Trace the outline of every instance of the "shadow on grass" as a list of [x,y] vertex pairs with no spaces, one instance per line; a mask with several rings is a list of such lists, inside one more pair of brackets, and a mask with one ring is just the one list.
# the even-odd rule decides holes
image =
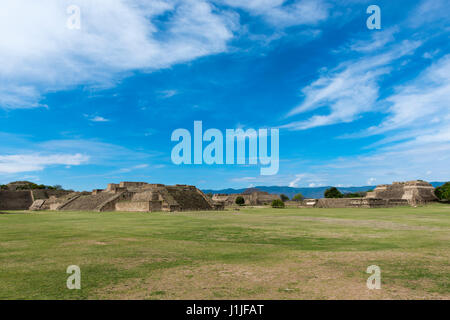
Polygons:
[[21,211],[8,211],[6,212],[0,211],[0,215],[11,215],[24,214],[28,214],[31,212]]

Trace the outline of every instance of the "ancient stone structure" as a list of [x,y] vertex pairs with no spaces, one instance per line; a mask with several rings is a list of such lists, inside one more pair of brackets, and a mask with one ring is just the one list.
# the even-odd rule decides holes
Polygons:
[[140,212],[167,211],[167,212],[180,211],[219,210],[223,210],[224,206],[223,203],[215,202],[194,186],[181,185],[171,186],[167,186],[160,184],[150,184],[142,182],[122,182],[119,184],[109,184],[105,190],[96,189],[89,193],[79,193],[66,195],[66,197],[34,202],[31,208],[35,210],[82,211],[94,211],[98,212],[113,211]]
[[27,210],[29,206],[33,203],[32,195],[32,191],[15,191],[5,190],[0,192],[0,210]]
[[278,195],[271,194],[255,189],[249,189],[240,194],[215,194],[212,199],[215,201],[222,202],[227,206],[236,205],[236,197],[242,197],[245,201],[245,205],[259,206],[263,205],[267,205],[271,204],[273,200],[280,199]]
[[432,185],[425,181],[417,180],[418,181],[399,182],[395,182],[391,185],[381,185],[377,186],[373,192],[369,192],[366,197],[372,199],[383,199],[387,200],[400,199],[407,200],[409,204],[413,205],[422,204],[438,200],[434,193],[434,189],[435,189]]
[[61,190],[42,190],[38,189],[32,190],[18,190],[14,189],[12,190],[4,190],[0,191],[0,210],[27,210],[37,201],[55,201],[59,198],[64,197],[72,192]]
[[327,208],[349,208],[356,207],[369,208],[384,207],[407,206],[409,205],[413,206],[437,201],[437,198],[434,193],[434,187],[425,181],[417,180],[418,181],[399,182],[395,182],[391,185],[380,185],[372,192],[368,192],[365,198],[351,198],[329,199],[306,199],[300,203],[300,206],[306,207]]
[[324,199],[306,199],[299,203],[301,207],[329,208],[382,208],[400,206],[408,206],[409,204],[407,200],[401,199],[382,199],[360,198],[340,198],[328,199],[322,198]]
[[[20,190],[20,186],[26,182],[19,182],[8,185],[8,190],[0,190],[0,210],[50,210],[73,211],[138,211],[142,212],[169,211],[223,210],[225,205],[234,206],[237,197],[243,197],[246,205],[267,205],[281,197],[254,189],[249,189],[241,194],[215,194],[212,199],[195,187],[185,185],[167,186],[160,184],[150,184],[142,182],[122,182],[118,184],[109,184],[105,190],[97,189],[90,192],[74,192],[62,190],[37,189],[31,190]],[[299,202],[298,206],[305,207],[330,208],[347,208],[358,207],[363,208],[388,207],[425,204],[430,202],[437,201],[433,188],[429,183],[422,181],[410,181],[408,182],[395,182],[391,185],[380,185],[373,192],[369,192],[365,198],[317,199],[309,199]]]

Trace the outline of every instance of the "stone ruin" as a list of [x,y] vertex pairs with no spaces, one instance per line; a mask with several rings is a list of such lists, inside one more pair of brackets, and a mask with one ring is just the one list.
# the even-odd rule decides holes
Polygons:
[[402,182],[395,182],[391,185],[380,185],[375,188],[373,192],[368,192],[366,198],[371,199],[382,199],[391,200],[398,199],[407,200],[409,204],[414,205],[420,204],[424,204],[438,200],[434,193],[435,188],[427,182],[419,180],[414,181]]
[[246,189],[243,193],[239,194],[214,194],[212,199],[215,201],[222,202],[227,206],[231,206],[236,205],[236,198],[240,197],[244,198],[245,205],[256,206],[269,205],[274,200],[280,199],[280,196],[273,194],[269,194],[268,192],[264,192],[257,189]]
[[46,201],[50,209],[51,203],[56,203],[69,196],[70,196],[71,192],[62,190],[41,190],[4,190],[0,191],[0,210],[27,210],[31,207],[36,203],[42,202]]
[[[215,202],[194,186],[181,185],[167,186],[160,184],[150,184],[142,182],[122,182],[119,184],[109,184],[105,190],[97,189],[90,192],[60,192],[57,196],[51,193],[47,194],[48,190],[18,191],[0,191],[0,209],[5,210],[45,210],[68,211],[94,211],[98,212],[113,211],[141,212],[165,211],[170,212],[177,211],[224,210],[223,203]],[[36,198],[35,191],[42,191]]]
[[420,180],[415,181],[401,182],[395,182],[391,185],[379,185],[372,192],[368,192],[365,198],[350,198],[328,199],[305,199],[300,205],[304,207],[331,208],[350,208],[352,207],[367,208],[405,206],[413,206],[427,204],[438,200],[434,193],[435,188],[427,182]]
[[[36,189],[32,190],[18,190],[17,185],[8,185],[8,190],[0,189],[0,210],[45,210],[68,211],[114,211],[141,212],[164,211],[170,212],[177,211],[223,210],[225,205],[230,206],[235,205],[236,198],[240,196],[244,198],[246,205],[260,206],[269,204],[274,200],[281,198],[277,195],[271,194],[255,189],[249,189],[241,194],[215,194],[211,199],[194,186],[181,185],[169,186],[158,184],[150,184],[143,182],[122,182],[118,184],[109,184],[105,190],[97,189],[90,192],[76,192],[61,190]],[[315,199],[306,199],[300,203],[300,207],[335,208],[365,208],[388,207],[426,204],[437,200],[433,186],[423,180],[404,182],[395,182],[391,185],[379,185],[373,192],[368,192],[365,198]]]

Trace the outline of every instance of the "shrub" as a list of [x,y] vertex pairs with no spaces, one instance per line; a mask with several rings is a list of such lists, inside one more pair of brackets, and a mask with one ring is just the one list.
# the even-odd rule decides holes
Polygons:
[[437,187],[435,190],[435,194],[438,198],[440,200],[450,200],[450,182],[448,182],[446,183],[440,187]]
[[332,188],[327,189],[324,194],[325,198],[343,198],[343,194],[336,188],[334,187],[330,187]]
[[296,201],[300,202],[304,200],[304,196],[300,193],[299,193],[297,194],[293,197],[294,202],[295,201]]
[[284,208],[285,206],[284,202],[282,200],[278,199],[274,200],[273,200],[271,205],[273,209],[274,208]]
[[289,201],[289,197],[284,194],[281,194],[280,197],[283,202]]
[[236,204],[240,206],[243,206],[245,203],[245,199],[243,197],[239,196],[238,196],[235,201]]

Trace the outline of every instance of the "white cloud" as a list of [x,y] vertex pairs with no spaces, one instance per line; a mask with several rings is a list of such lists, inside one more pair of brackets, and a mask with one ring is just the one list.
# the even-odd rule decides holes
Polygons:
[[420,76],[409,84],[401,86],[396,88],[395,93],[386,99],[391,105],[388,111],[390,115],[385,119],[381,125],[369,129],[368,133],[373,134],[377,134],[397,129],[406,129],[407,131],[402,134],[403,139],[410,137],[418,137],[415,139],[426,139],[430,142],[435,141],[444,141],[449,138],[450,118],[450,54],[443,57],[424,71]]
[[0,173],[5,174],[38,171],[44,170],[47,167],[57,165],[80,165],[88,161],[90,157],[80,154],[56,154],[52,155],[30,154],[20,154],[16,155],[8,155],[0,156]]
[[426,59],[432,59],[442,51],[439,49],[435,49],[437,50],[434,50],[430,52],[426,52],[423,54],[423,58]]
[[372,33],[371,39],[366,40],[368,34],[364,33],[364,40],[354,41],[348,46],[350,50],[358,52],[369,53],[379,49],[385,47],[385,45],[394,41],[395,39],[394,34],[398,32],[398,28],[396,27],[391,28]]
[[297,114],[315,110],[322,107],[328,107],[331,113],[324,115],[315,115],[307,120],[292,122],[282,127],[294,130],[303,130],[315,127],[341,123],[351,122],[355,120],[363,113],[373,110],[379,95],[379,87],[378,82],[381,76],[390,72],[390,64],[400,58],[413,53],[416,48],[422,43],[415,41],[404,41],[399,45],[395,46],[384,53],[374,56],[364,57],[354,61],[349,61],[340,65],[326,74],[323,75],[317,80],[302,90],[304,97],[302,104],[290,111],[287,116],[291,117]]
[[310,183],[308,186],[308,187],[313,188],[318,187],[322,187],[323,185],[324,184]]
[[256,180],[256,177],[237,177],[239,178],[235,178],[231,179],[231,181],[236,182],[240,182],[251,181]]
[[309,168],[309,172],[317,177],[322,177],[333,184],[340,183],[355,185],[369,184],[390,183],[397,181],[424,179],[430,181],[446,181],[450,179],[450,107],[450,55],[446,55],[433,63],[414,79],[409,82],[393,88],[393,93],[381,101],[385,115],[384,120],[377,126],[372,127],[357,135],[349,136],[351,138],[365,137],[373,135],[386,135],[380,141],[367,146],[365,155],[336,158],[326,163],[317,163]]
[[301,181],[304,176],[305,175],[299,174],[301,175],[296,175],[296,178],[289,183],[289,187],[298,187],[298,183]]
[[144,169],[149,167],[149,165],[147,164],[142,164],[134,166],[133,166],[129,168],[124,168],[119,170],[118,172],[123,173],[128,173],[133,171],[136,170]]
[[103,117],[99,116],[96,116],[92,118],[91,117],[90,121],[95,122],[109,122],[109,120]]
[[158,152],[148,153],[136,151],[117,145],[101,142],[94,140],[53,140],[42,142],[31,141],[22,137],[10,134],[0,133],[0,137],[4,137],[13,142],[13,146],[0,145],[0,176],[7,175],[13,177],[15,173],[41,171],[59,165],[69,170],[72,166],[89,165],[102,165],[108,168],[116,168],[115,172],[121,172],[121,168],[126,168],[125,172],[147,168],[149,165],[145,163],[151,158],[160,155]]
[[448,0],[422,0],[419,4],[411,14],[409,20],[409,24],[414,27],[419,27],[425,24],[429,25],[436,24],[438,25],[443,22],[443,26],[448,26]]
[[328,6],[323,0],[303,0],[297,1],[275,0],[249,0],[245,1],[239,0],[221,0],[221,2],[233,7],[244,9],[252,14],[261,16],[270,23],[276,26],[285,27],[297,25],[313,25],[328,18]]
[[159,92],[161,97],[164,98],[170,98],[178,94],[178,91],[176,90],[164,90]]
[[101,116],[95,115],[84,114],[83,116],[89,120],[89,121],[94,122],[109,122],[110,120]]
[[39,150],[44,150],[49,153],[55,153],[63,151],[65,153],[77,153],[90,155],[90,163],[99,164],[107,164],[111,166],[120,166],[133,164],[137,161],[141,161],[160,154],[157,152],[150,153],[134,151],[122,146],[112,144],[98,141],[93,139],[90,140],[86,139],[68,139],[66,140],[51,140],[36,144],[35,147]]
[[[149,71],[166,67],[207,55],[226,51],[227,41],[231,39],[237,23],[236,15],[215,8],[205,0],[155,0],[151,1],[137,0],[98,0],[94,2],[87,0],[64,0],[60,1],[48,0],[37,1],[23,0],[7,0],[0,2],[0,72],[0,108],[28,108],[39,107],[42,95],[50,91],[66,89],[76,85],[106,86],[111,85],[126,72],[142,69]],[[66,12],[67,6],[77,4],[81,9],[81,30],[71,30],[65,26],[69,16]],[[168,20],[162,19],[156,25],[155,20],[163,14],[167,14]]]
[[[347,157],[333,160],[333,164],[328,163],[321,166],[321,170],[332,173],[335,180],[342,182],[355,184],[362,184],[367,179],[376,178],[377,183],[391,183],[394,181],[400,181],[421,179],[425,179],[429,181],[447,181],[450,177],[450,169],[448,165],[450,162],[450,144],[448,141],[444,143],[401,143],[389,148],[385,148],[372,152],[368,155],[353,157]],[[434,170],[430,174],[430,169]]]

